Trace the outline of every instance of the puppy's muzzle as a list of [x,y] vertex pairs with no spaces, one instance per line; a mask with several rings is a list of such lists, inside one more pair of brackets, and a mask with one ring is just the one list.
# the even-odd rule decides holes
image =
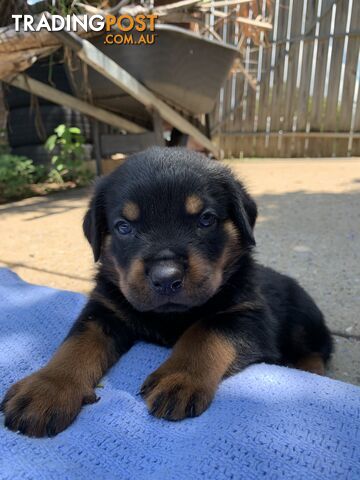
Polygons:
[[162,261],[158,262],[149,269],[148,275],[150,282],[151,286],[156,293],[162,295],[170,296],[179,293],[183,286],[184,271],[182,267],[176,263],[172,261]]

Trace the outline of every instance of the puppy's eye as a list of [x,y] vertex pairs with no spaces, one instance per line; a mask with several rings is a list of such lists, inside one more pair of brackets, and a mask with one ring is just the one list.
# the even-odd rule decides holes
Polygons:
[[199,227],[202,228],[206,228],[211,226],[215,224],[217,220],[217,218],[215,214],[209,211],[205,211],[207,212],[203,212],[199,218],[198,223]]
[[119,220],[115,225],[115,227],[116,231],[122,235],[126,235],[131,233],[133,229],[129,222],[128,222],[124,220]]

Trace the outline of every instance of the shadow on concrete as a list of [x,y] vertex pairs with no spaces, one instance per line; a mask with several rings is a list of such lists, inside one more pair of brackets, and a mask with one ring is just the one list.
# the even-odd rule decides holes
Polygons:
[[360,335],[360,190],[347,193],[309,193],[302,191],[287,193],[279,195],[262,195],[256,197],[259,209],[259,219],[255,229],[255,237],[257,241],[256,257],[262,263],[295,277],[312,295],[324,311],[332,329],[343,333]]
[[[87,188],[80,188],[82,189],[69,190],[62,192],[53,193],[43,197],[37,197],[10,203],[4,205],[0,205],[0,215],[15,213],[25,213],[34,212],[35,216],[33,217],[24,219],[23,221],[31,221],[53,215],[57,215],[74,209],[83,208],[89,198],[91,189]],[[69,203],[72,201],[77,201],[76,205]],[[64,200],[68,203],[63,204]],[[81,205],[77,202],[80,201]]]
[[[349,193],[317,193],[302,191],[279,194],[269,194],[261,195],[256,198],[259,208],[259,217],[255,231],[257,242],[256,257],[263,263],[295,277],[309,290],[324,308],[331,308],[330,317],[334,329],[345,332],[350,328],[352,334],[360,335],[360,320],[357,315],[360,310],[360,189]],[[61,214],[77,208],[84,208],[89,196],[89,189],[79,189],[57,193],[47,197],[13,203],[0,207],[0,215],[15,213],[33,212],[34,216],[23,220],[28,221],[58,215],[56,222],[62,222]],[[87,281],[79,276],[47,271],[56,275]],[[18,266],[36,270],[38,268],[19,263],[10,265],[4,261],[10,267]]]
[[18,262],[8,262],[4,260],[0,259],[0,264],[2,264],[11,269],[14,269],[19,267],[31,270],[54,275],[68,278],[83,281],[88,283],[90,279],[89,277],[83,277],[75,275],[66,274],[61,272],[58,272],[51,270],[43,268],[39,268],[34,266],[28,265],[24,263]]

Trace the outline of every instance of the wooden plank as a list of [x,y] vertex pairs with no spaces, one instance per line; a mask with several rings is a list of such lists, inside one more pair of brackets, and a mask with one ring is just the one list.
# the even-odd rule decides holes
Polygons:
[[[284,20],[279,15],[274,75],[274,88],[270,91],[270,68],[271,46],[264,49],[258,92],[259,102],[252,103],[251,92],[246,89],[245,108],[238,108],[233,119],[224,123],[221,137],[222,141],[233,154],[242,150],[245,155],[270,156],[280,156],[284,157],[309,155],[316,156],[346,155],[350,130],[356,80],[357,62],[359,52],[360,36],[350,34],[346,58],[343,95],[341,105],[337,108],[342,57],[349,0],[343,0],[336,2],[337,9],[332,58],[330,62],[329,83],[329,96],[327,100],[324,96],[325,80],[329,47],[329,38],[333,0],[322,0],[319,25],[316,66],[313,71],[313,59],[316,16],[319,0],[293,1],[293,9],[291,23],[291,37],[286,84],[282,82],[286,44],[286,35],[280,33],[284,28]],[[360,155],[360,97],[359,95],[354,122],[353,154]],[[359,31],[360,3],[354,0],[351,19],[350,32]],[[296,86],[300,45],[300,39],[304,48],[302,69],[298,92]],[[304,5],[307,9],[306,24],[301,31],[301,21]],[[258,125],[256,131],[252,131],[254,112],[258,115]],[[237,94],[240,99],[239,89],[244,90],[244,80],[241,76],[242,81],[237,82]],[[299,119],[296,132],[292,132],[294,118],[299,113]],[[271,117],[271,132],[265,135],[268,116]],[[281,0],[281,9],[288,7],[290,0]],[[313,75],[313,95],[310,99],[310,85],[311,75]],[[307,122],[311,131],[306,131]],[[305,39],[304,32],[308,32]],[[224,102],[230,100],[225,97]]]
[[16,87],[60,105],[65,106],[78,111],[95,119],[113,126],[133,133],[138,133],[146,131],[144,128],[130,121],[115,114],[85,102],[70,95],[32,78],[24,74],[20,74],[13,78],[3,80],[6,82]]
[[[249,89],[249,99],[247,103],[247,108],[248,110],[247,115],[247,119],[250,128],[251,124],[251,131],[254,132],[257,124],[258,118],[258,112],[259,108],[258,101],[258,90]],[[259,60],[259,50],[254,50],[250,55],[250,62],[254,62],[254,65],[258,64]],[[257,139],[254,137],[251,143],[248,147],[250,151],[251,156],[256,156],[256,143]],[[251,63],[249,66],[251,67]]]
[[[284,122],[285,118],[284,114],[286,98],[286,83],[289,64],[290,44],[292,22],[293,0],[287,0],[285,4],[281,2],[279,25],[277,39],[283,39],[282,44],[277,46],[276,53],[276,62],[278,65],[275,78],[275,89],[273,97],[273,109],[271,125],[271,130],[279,132],[284,130]],[[283,137],[280,135],[270,148],[274,149],[274,156],[279,157],[281,154],[282,149]]]
[[[263,49],[261,67],[261,77],[259,83],[259,90],[257,110],[258,121],[257,126],[257,131],[261,132],[266,132],[267,119],[270,114],[270,92],[269,83],[270,79],[271,49]],[[266,138],[265,133],[256,140],[255,151],[255,156],[266,156],[268,139]]]
[[[217,97],[217,101],[212,113],[210,114],[211,118],[211,123],[213,130],[217,126],[216,132],[213,132],[217,141],[218,147],[222,155],[225,153],[224,150],[226,147],[219,133],[222,127],[222,123],[224,120],[224,94],[226,87],[227,79],[226,79],[219,91]],[[205,14],[205,23],[209,26],[216,29],[217,32],[221,37],[223,33],[223,22],[216,23],[216,19],[212,13],[209,12]]]
[[160,5],[155,8],[147,8],[140,5],[126,5],[130,2],[125,2],[124,6],[118,5],[106,10],[90,5],[80,2],[76,2],[76,5],[84,10],[89,13],[102,15],[104,17],[111,14],[113,15],[128,14],[135,16],[135,15],[140,13],[142,14],[153,13],[157,15],[165,15],[169,12],[175,11],[181,9],[187,10],[189,6],[189,10],[193,9],[194,6],[203,0],[182,0],[177,2],[176,2],[165,5],[160,6]]
[[[350,132],[353,107],[354,89],[355,91],[357,64],[360,45],[360,37],[349,37],[348,44],[345,68],[344,82],[344,86],[338,121],[338,130],[343,132],[345,131]],[[360,22],[360,1],[354,1],[352,8],[352,13],[350,25],[350,31],[351,31],[358,27]],[[352,154],[348,149],[348,140],[337,141],[336,148],[336,156],[346,156]]]
[[[221,103],[219,113],[221,112],[221,121],[220,130],[225,129],[232,128],[234,115],[233,104],[234,86],[236,96],[236,88],[239,76],[237,72],[233,71],[229,75],[224,84],[222,91]],[[215,22],[217,30],[223,41],[232,44],[236,44],[235,37],[236,39],[236,30],[239,30],[239,26],[234,24],[234,22]],[[220,142],[225,156],[229,158],[234,156],[233,148],[234,144],[233,139],[219,137],[221,138]],[[228,15],[230,10],[229,5],[220,5],[224,14]]]
[[19,32],[15,31],[15,24],[13,24],[8,26],[0,28],[0,54],[20,52],[26,50],[35,49],[33,50],[53,47],[55,48],[59,46],[59,41],[52,36],[50,32],[44,29],[37,32],[24,32],[21,24]]
[[[296,106],[298,102],[298,91],[296,87],[298,68],[300,43],[291,41],[289,47],[288,70],[286,82],[284,86],[284,97],[283,112],[284,120],[282,125],[283,131],[292,131],[294,118],[297,113]],[[295,38],[301,34],[301,22],[304,6],[304,2],[293,0],[291,26],[291,39]],[[283,137],[279,154],[282,157],[292,157],[294,153],[294,137]]]
[[[353,138],[352,153],[351,151],[352,156],[360,156],[360,139],[356,139],[356,136],[359,134],[360,130],[360,90],[358,93],[358,97],[356,103],[356,107],[354,119],[354,129]],[[357,67],[358,71],[360,71],[360,63]]]
[[[254,59],[254,64],[256,64],[256,80],[257,82],[255,91],[253,95],[254,99],[254,105],[253,128],[253,132],[256,132],[258,128],[259,116],[259,99],[260,95],[262,74],[263,62],[263,57],[265,42],[264,38],[266,34],[262,31],[259,35],[259,47],[256,52],[256,56]],[[258,137],[253,136],[252,139],[252,154],[257,157],[257,147]],[[266,0],[262,0],[262,2],[259,2],[260,13],[264,16],[266,16],[266,6],[267,8]],[[241,142],[241,137],[239,139]]]
[[191,7],[201,2],[203,0],[182,0],[177,2],[168,4],[169,5],[159,6],[156,10],[160,12],[165,11],[170,11],[179,9],[187,7]]
[[[268,118],[271,117],[271,95],[272,93],[270,85],[271,73],[275,65],[271,66],[272,46],[268,48],[263,48],[262,54],[261,77],[259,83],[259,92],[257,109],[258,115],[257,113],[258,118],[257,131],[264,132],[263,136],[256,139],[254,154],[257,156],[266,157],[268,152],[269,137],[265,133],[267,129]],[[273,22],[274,27],[278,20],[275,9]],[[271,33],[270,42],[274,41],[273,34],[274,36],[274,29]],[[280,11],[279,7],[278,11]]]
[[273,27],[271,23],[265,21],[253,19],[242,17],[237,17],[235,22],[248,25],[253,26],[260,29],[267,30],[271,31]]
[[[242,131],[247,132],[254,132],[255,117],[257,108],[256,102],[257,96],[257,91],[252,89],[248,81],[246,79],[247,87],[247,95],[246,102],[243,108],[244,108],[245,118],[242,127]],[[243,149],[242,147],[243,156],[251,157],[254,156],[255,141],[248,141],[243,143]],[[252,61],[256,60],[258,57],[258,51],[254,51],[249,53],[249,61],[248,67],[250,67]]]
[[[0,54],[7,53],[13,53],[23,51],[30,49],[39,49],[52,47],[57,48],[61,46],[59,40],[52,34],[54,33],[42,28],[38,31],[24,31],[24,25],[21,21],[19,31],[15,31],[15,23],[0,28]],[[78,35],[87,37],[88,38],[96,35],[99,33],[92,31],[85,32],[79,24],[77,30]],[[38,14],[34,16],[33,28],[36,29],[40,20],[43,15]],[[78,15],[79,19],[83,20],[84,15]],[[52,16],[45,12],[48,19]]]
[[314,95],[312,101],[312,107],[309,119],[311,124],[311,128],[319,132],[322,128],[322,119],[324,112],[324,99],[325,77],[327,64],[327,60],[330,40],[331,22],[332,16],[328,9],[334,5],[334,0],[322,0],[322,7],[320,15],[320,25],[318,38],[324,37],[328,40],[318,43],[317,57],[316,62],[316,72],[314,84]]
[[[324,129],[336,132],[338,123],[338,116],[339,112],[338,107],[338,96],[339,90],[342,61],[344,42],[344,37],[336,37],[333,42],[331,63],[330,68],[329,89],[329,93],[326,100],[325,117]],[[345,32],[347,16],[349,4],[349,0],[343,0],[337,3],[334,34]],[[332,141],[329,141],[326,153],[330,156],[336,153],[336,140]]]
[[251,3],[254,0],[218,0],[220,1],[215,1],[207,3],[203,3],[200,7],[200,9],[206,10],[210,8],[216,8],[236,5],[245,4]]
[[191,135],[197,142],[216,156],[218,154],[217,149],[212,142],[187,120],[161,100],[109,57],[104,54],[87,40],[81,39],[71,32],[64,31],[52,32],[58,36],[71,48],[75,51],[79,58],[134,98],[139,101],[148,108],[155,109],[158,111],[162,118],[166,120],[172,125],[184,133]]
[[[289,132],[269,132],[267,135],[270,137],[282,137],[313,138],[318,138],[333,139],[337,138],[342,139],[347,139],[349,135],[348,132],[316,132],[294,131]],[[261,137],[265,135],[264,132],[251,132],[233,131],[231,132],[223,132],[222,134],[225,136],[248,137]],[[360,131],[353,134],[355,139],[360,139]]]
[[[235,78],[236,82],[234,95],[236,104],[236,108],[230,120],[231,124],[231,129],[241,128],[241,129],[245,128],[246,121],[246,110],[248,105],[249,97],[254,92],[253,87],[253,83],[250,82],[248,73],[243,73],[239,72]],[[225,141],[230,142],[233,157],[238,158],[243,155],[248,145],[241,140],[243,139],[225,137]],[[231,40],[233,44],[238,45],[242,37],[243,32],[241,24],[233,23],[233,36]],[[253,7],[253,3],[249,5],[244,4],[237,6],[235,10],[236,15],[248,16],[250,8]],[[249,62],[248,47],[245,48],[246,54],[241,60],[241,70],[244,72],[249,70],[250,66]]]
[[[244,75],[237,75],[235,82],[235,94],[236,104],[233,110],[233,114],[222,126],[223,130],[239,129],[242,131],[254,131],[255,122],[255,117],[258,113],[259,107],[258,97],[260,90],[260,86],[256,86],[254,90],[252,83],[250,88],[250,83],[248,78],[244,78]],[[221,141],[222,145],[226,145],[225,152],[230,153],[237,158],[241,155],[248,155],[252,156],[254,153],[255,143],[258,139],[253,138],[251,142],[245,141],[240,137],[236,138],[235,137],[221,136]],[[264,50],[261,45],[259,49],[255,48],[253,43],[249,40],[249,45],[242,46],[245,53],[245,57],[244,64],[246,68],[256,70],[259,56],[259,50]],[[265,8],[266,2],[263,0],[260,2],[252,2],[252,18],[256,18],[260,12],[257,5],[259,3]],[[249,9],[245,4],[236,10],[245,18],[248,13]],[[229,39],[230,43],[234,43],[235,39]],[[224,103],[230,101],[225,96]],[[263,17],[266,12],[262,11]],[[230,97],[230,88],[228,91]]]
[[[236,88],[235,95],[237,104],[230,121],[223,127],[223,131],[241,129],[243,124],[243,113],[247,98],[248,83],[246,76],[241,74],[236,77]],[[242,155],[243,149],[243,141],[237,137],[231,137],[225,136],[224,140],[231,149],[232,155],[234,158],[238,158]],[[241,24],[234,24],[234,34],[236,31],[236,37],[232,37],[232,42],[238,45],[242,34]],[[251,5],[238,5],[235,10],[236,15],[242,14],[244,16],[248,15],[248,11]],[[245,69],[247,68],[246,59],[246,54],[241,58]],[[242,47],[242,51],[246,51],[246,47]]]
[[[254,91],[249,87],[249,83],[245,77],[242,87],[243,91],[242,95],[243,97],[241,109],[239,111],[239,116],[238,120],[242,132],[253,132],[253,123],[250,118],[252,114],[253,99]],[[252,156],[252,149],[251,144],[247,141],[241,141],[239,155],[244,156]],[[245,58],[245,68],[248,68],[250,64],[249,62],[250,58],[250,50],[251,40],[248,38],[247,42]]]
[[[233,83],[236,78],[236,73],[230,73],[227,78],[224,85],[223,97],[222,106],[222,120],[226,122],[221,127],[227,129],[232,122],[232,116],[231,112],[232,106],[232,97]],[[234,45],[235,31],[235,27],[233,22],[228,23],[222,22],[220,23],[218,28],[220,37],[224,42],[228,42]],[[232,143],[230,140],[230,146],[228,143],[230,139],[226,139],[223,143],[224,148],[224,152],[227,158],[231,158],[234,153],[232,147]],[[222,6],[224,13],[228,14],[229,6]]]
[[[299,89],[299,93],[296,106],[297,110],[297,131],[305,131],[307,123],[307,118],[311,100],[310,99],[310,85],[312,66],[314,43],[312,42],[303,43],[303,53],[301,71],[301,77]],[[316,13],[318,1],[314,2],[313,0],[307,0],[307,5],[305,27],[305,31],[308,31],[316,19]],[[294,142],[294,150],[296,156],[306,156],[306,141],[304,141],[300,138]],[[314,37],[315,32],[312,30],[311,35]]]
[[212,15],[214,15],[216,17],[222,18],[226,18],[228,17],[228,13],[226,13],[220,10],[212,10]]
[[[274,1],[274,18],[273,20],[274,28],[270,36],[271,47],[267,49],[263,45],[259,61],[261,60],[261,65],[258,65],[258,70],[257,74],[259,83],[259,87],[256,93],[255,108],[257,116],[257,121],[255,126],[255,118],[254,121],[253,131],[260,131],[264,132],[264,136],[258,136],[254,137],[254,150],[253,154],[257,156],[266,156],[269,142],[269,138],[265,133],[267,130],[268,124],[268,120],[271,116],[272,95],[271,80],[275,66],[272,62],[272,52],[277,48],[272,44],[276,39],[275,35],[276,35],[279,18],[279,0]],[[261,7],[264,8],[264,3]]]
[[34,64],[38,59],[49,56],[56,51],[59,47],[46,47],[42,48],[38,48],[23,50],[24,51],[0,53],[0,79],[8,77],[13,76],[21,72],[26,70]]
[[[280,132],[282,125],[282,111],[284,87],[283,80],[285,61],[285,55],[286,43],[282,43],[282,44],[274,46],[275,50],[273,77],[273,86],[271,94],[271,116],[270,131]],[[289,9],[289,0],[281,0],[281,7],[279,9],[277,25],[276,40],[283,40],[287,34],[287,25]],[[279,154],[279,145],[281,142],[281,137],[270,137],[268,142],[267,155],[273,157],[277,157]]]
[[[319,42],[318,46],[316,64],[316,72],[314,84],[314,93],[311,104],[311,110],[308,117],[310,124],[311,131],[322,131],[324,127],[324,120],[325,98],[324,94],[329,45],[330,41],[331,22],[332,16],[329,10],[333,4],[333,0],[323,0],[320,16],[320,20],[319,37],[326,36],[328,41]],[[308,143],[308,155],[316,157],[319,156],[323,156],[322,150],[327,148],[327,140],[323,141],[316,137],[315,139],[311,138]]]
[[[235,76],[235,102],[233,114],[226,124],[223,126],[223,130],[234,129],[240,129],[242,122],[242,115],[244,103],[243,104],[245,87],[248,78],[240,73]],[[241,141],[237,138],[224,137],[223,141],[231,152],[231,155],[236,158],[239,158],[242,147]],[[240,24],[234,24],[234,29],[232,38],[230,39],[233,44],[238,44],[242,33]],[[236,15],[248,9],[248,5],[237,5],[236,10],[235,8]]]

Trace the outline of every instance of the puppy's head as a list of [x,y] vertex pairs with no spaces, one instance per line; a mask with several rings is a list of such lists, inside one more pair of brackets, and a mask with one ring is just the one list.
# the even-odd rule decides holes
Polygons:
[[241,256],[250,250],[255,243],[253,233],[257,212],[256,205],[244,188],[225,166],[202,155],[183,149],[153,148],[132,156],[112,174],[99,181],[84,220],[84,232],[93,249],[95,261],[100,259],[105,269],[112,272],[112,276],[129,302],[139,311],[183,311],[203,304],[213,296],[232,274]]

